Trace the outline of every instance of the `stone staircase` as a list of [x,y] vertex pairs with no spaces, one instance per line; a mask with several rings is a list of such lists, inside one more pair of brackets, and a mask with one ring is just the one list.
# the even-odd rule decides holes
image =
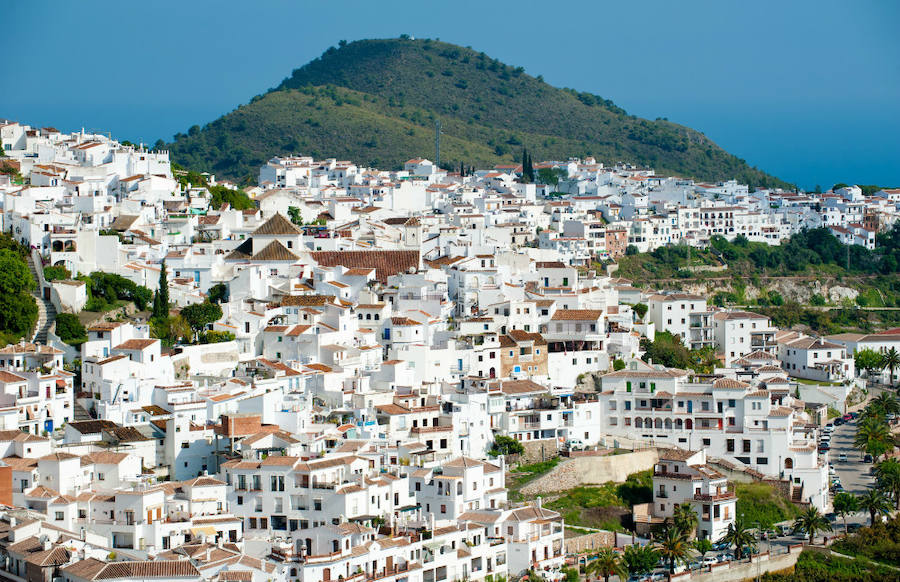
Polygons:
[[[56,312],[55,308],[49,300],[44,299],[42,290],[39,283],[32,295],[35,297],[38,308],[38,320],[31,341],[35,343],[46,344],[49,331],[55,322]],[[39,266],[35,262],[33,253],[28,254],[28,265],[36,282],[42,281],[38,271]]]
[[81,421],[94,420],[89,413],[81,404],[75,403],[74,408],[74,421]]

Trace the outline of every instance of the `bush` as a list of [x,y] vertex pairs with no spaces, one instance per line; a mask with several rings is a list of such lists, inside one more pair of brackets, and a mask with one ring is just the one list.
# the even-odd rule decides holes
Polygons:
[[105,311],[116,307],[116,301],[131,301],[139,311],[143,311],[152,299],[153,293],[147,288],[136,284],[130,280],[112,273],[94,272],[89,277],[79,278],[88,284],[89,299],[85,307],[86,311]]
[[200,343],[205,344],[219,343],[231,341],[235,340],[235,334],[230,332],[210,330],[210,331],[200,335]]
[[56,335],[63,341],[71,345],[76,345],[82,343],[87,339],[87,333],[85,328],[76,315],[67,313],[59,313],[56,317]]
[[46,266],[43,270],[44,279],[48,281],[61,280],[65,280],[70,278],[71,274],[64,266]]

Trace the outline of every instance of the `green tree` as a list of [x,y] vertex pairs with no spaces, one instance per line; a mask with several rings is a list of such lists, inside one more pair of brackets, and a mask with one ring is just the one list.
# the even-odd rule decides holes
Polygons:
[[891,507],[890,501],[880,489],[871,489],[858,496],[860,510],[868,512],[870,516],[870,526],[874,526],[877,515],[886,515],[890,513]]
[[845,526],[845,533],[848,533],[846,519],[848,515],[853,515],[859,511],[859,501],[857,497],[847,492],[840,492],[835,495],[833,499],[833,506],[835,513],[842,518]]
[[669,565],[669,569],[670,573],[674,573],[677,564],[686,562],[689,556],[689,551],[691,546],[685,534],[676,527],[670,527],[665,530],[662,536],[657,542],[656,548],[660,555]]
[[881,489],[890,493],[894,500],[895,509],[900,509],[900,462],[894,458],[888,458],[879,463],[875,469],[875,473],[878,484]]
[[613,361],[613,367],[614,371],[617,371],[625,369],[626,365],[625,361],[618,358]]
[[87,339],[87,334],[85,328],[76,315],[68,313],[59,313],[56,317],[56,328],[55,333],[61,340],[67,343],[71,343]]
[[884,368],[884,356],[879,352],[870,348],[866,348],[857,351],[854,355],[855,365],[858,370],[865,370],[870,377],[873,372],[878,371]]
[[224,283],[218,283],[210,288],[207,294],[208,300],[213,303],[218,304],[228,301],[228,286]]
[[689,539],[693,537],[696,531],[699,521],[697,514],[693,507],[688,503],[683,503],[676,506],[673,513],[673,524],[681,533]]
[[883,362],[885,367],[889,370],[889,382],[892,387],[894,384],[894,370],[900,366],[900,353],[896,348],[892,347],[889,351],[885,353]]
[[671,367],[685,369],[691,367],[692,361],[692,356],[690,350],[684,346],[681,338],[668,332],[656,332],[653,342],[649,342],[645,339],[642,343],[646,351],[642,357],[646,362],[651,360],[656,364],[661,364],[667,367]]
[[793,527],[794,533],[802,533],[809,537],[809,544],[812,545],[815,535],[819,532],[832,531],[832,527],[828,521],[819,511],[817,507],[809,507],[794,520]]
[[292,223],[301,227],[303,224],[302,216],[299,208],[294,206],[288,206],[288,216]]
[[712,541],[708,538],[700,538],[693,541],[693,548],[700,554],[701,560],[704,558],[706,553],[712,551]]
[[595,560],[589,561],[585,569],[585,574],[592,575],[602,576],[605,582],[609,582],[609,578],[614,575],[619,577],[620,580],[624,580],[627,576],[627,572],[622,560],[614,549],[610,547],[606,547],[600,549],[595,556]]
[[158,288],[154,297],[152,315],[153,318],[162,319],[169,317],[169,295],[167,277],[167,267],[164,259],[161,264],[160,273],[158,283]]
[[637,315],[639,319],[643,320],[648,310],[648,305],[641,303],[637,303],[632,308],[633,312]]
[[189,305],[181,310],[181,315],[191,328],[195,336],[208,325],[216,321],[222,317],[223,313],[221,307],[206,301],[202,303]]
[[17,295],[23,292],[29,292],[33,290],[35,286],[35,282],[30,270],[26,262],[20,254],[10,249],[2,249],[0,252],[0,295]]
[[622,561],[630,575],[642,575],[651,572],[656,565],[659,559],[659,554],[652,546],[646,545],[642,546],[638,545],[633,545],[625,547],[622,557]]
[[735,557],[739,560],[743,558],[743,552],[745,547],[754,547],[756,541],[754,535],[745,525],[743,519],[739,517],[730,523],[726,532],[720,540],[735,548]]
[[506,455],[506,456],[523,454],[524,450],[524,447],[521,442],[511,437],[503,435],[497,435],[488,453],[492,456]]

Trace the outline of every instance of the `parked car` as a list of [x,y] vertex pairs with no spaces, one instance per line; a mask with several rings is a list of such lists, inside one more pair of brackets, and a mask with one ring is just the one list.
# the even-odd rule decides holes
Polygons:
[[713,556],[705,556],[702,561],[702,565],[707,566],[712,565],[718,563],[717,557]]
[[575,438],[567,440],[567,446],[568,450],[573,451],[580,451],[585,449],[585,443],[580,439]]
[[829,451],[831,446],[827,443],[820,443],[818,449],[820,452]]
[[848,414],[845,414],[841,417],[843,421],[847,422],[853,419],[852,415]]
[[857,412],[850,412],[849,414],[854,420],[858,418],[859,417],[859,413]]
[[832,424],[828,424],[823,428],[823,432],[827,433],[831,433],[835,431],[835,426]]
[[840,453],[838,457],[838,461],[841,462],[847,462],[848,458],[846,453]]
[[833,421],[834,426],[839,426],[845,423],[842,418],[838,417]]
[[873,458],[871,454],[866,454],[863,458],[863,462],[866,463],[871,463],[873,462]]

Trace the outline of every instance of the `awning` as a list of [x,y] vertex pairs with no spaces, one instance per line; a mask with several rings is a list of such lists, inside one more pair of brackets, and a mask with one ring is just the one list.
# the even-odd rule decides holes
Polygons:
[[211,526],[202,526],[198,527],[190,528],[192,536],[206,535],[207,536],[214,536],[217,534],[217,530]]

